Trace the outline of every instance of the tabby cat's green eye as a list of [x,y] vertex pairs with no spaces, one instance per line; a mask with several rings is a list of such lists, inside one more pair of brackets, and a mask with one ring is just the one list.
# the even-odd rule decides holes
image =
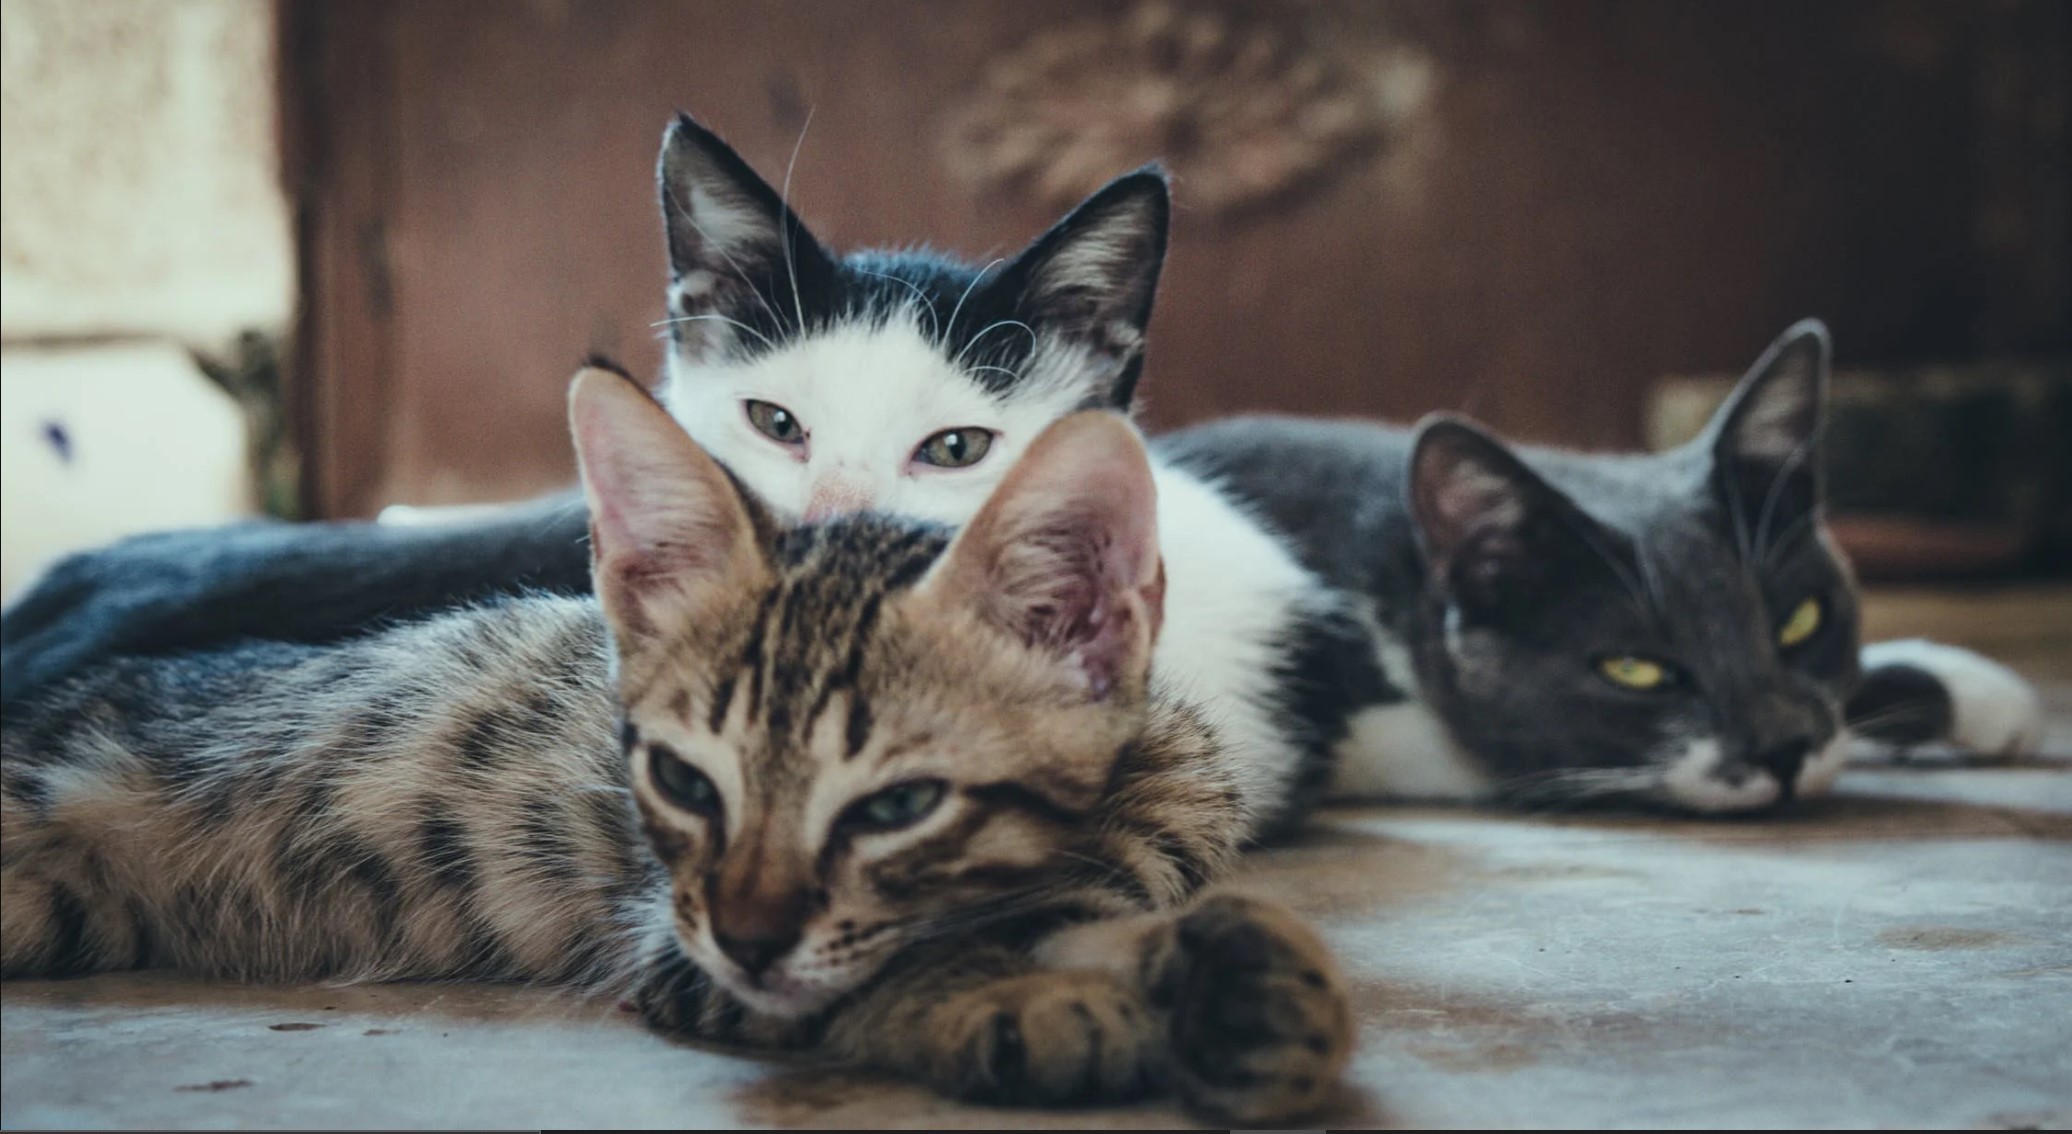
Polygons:
[[1817,599],[1807,598],[1796,607],[1778,629],[1778,642],[1785,648],[1792,648],[1809,640],[1819,629],[1823,621],[1822,606]]
[[914,459],[923,464],[949,468],[959,468],[973,466],[987,454],[995,436],[992,431],[975,427],[963,427],[939,432],[927,438],[915,452]]
[[716,786],[706,775],[685,762],[666,746],[652,743],[648,748],[648,756],[650,775],[660,792],[676,806],[702,814],[715,814],[719,809],[720,799]]
[[843,817],[843,825],[853,830],[868,831],[888,831],[911,825],[930,814],[944,797],[945,785],[941,780],[911,780],[883,790],[852,804]]
[[1598,664],[1598,670],[1605,679],[1623,688],[1639,691],[1655,691],[1671,683],[1670,669],[1661,663],[1637,656],[1617,656],[1603,659]]
[[806,432],[796,417],[788,410],[773,403],[749,399],[745,404],[747,418],[757,430],[773,440],[786,445],[802,444],[806,438]]

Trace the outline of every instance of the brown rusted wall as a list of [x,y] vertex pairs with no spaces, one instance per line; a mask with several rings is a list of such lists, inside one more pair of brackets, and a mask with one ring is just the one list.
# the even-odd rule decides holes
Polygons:
[[[1151,343],[1150,419],[1164,426],[1247,408],[1412,416],[1433,408],[1465,409],[1522,435],[1577,444],[1638,443],[1646,385],[1663,373],[1739,368],[1790,319],[1816,313],[1833,321],[1844,360],[1880,364],[2067,345],[2062,4],[1648,2],[1195,4],[957,0],[938,3],[289,3],[284,27],[308,268],[304,405],[319,504],[333,514],[365,514],[388,502],[436,503],[509,497],[567,479],[561,391],[572,361],[594,347],[655,367],[663,256],[649,179],[660,128],[679,106],[713,124],[775,180],[799,146],[790,195],[811,226],[835,244],[922,240],[975,255],[1017,248],[1080,191],[1147,158],[1166,157],[1179,176],[1175,243]],[[1017,152],[1045,154],[1039,177]]]

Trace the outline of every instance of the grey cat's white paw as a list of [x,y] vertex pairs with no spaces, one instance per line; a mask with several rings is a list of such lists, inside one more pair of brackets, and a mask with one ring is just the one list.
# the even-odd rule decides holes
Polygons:
[[1980,755],[2009,757],[2033,754],[2042,738],[2044,716],[2040,697],[2032,685],[2012,669],[1973,651],[1921,638],[1867,644],[1860,653],[1866,672],[1884,665],[1906,665],[1925,671],[1941,682],[1950,698],[1952,713],[1949,742]]

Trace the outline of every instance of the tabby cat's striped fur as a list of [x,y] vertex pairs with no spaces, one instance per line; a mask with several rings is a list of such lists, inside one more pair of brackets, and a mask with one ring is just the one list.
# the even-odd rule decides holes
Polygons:
[[577,378],[571,410],[592,507],[600,601],[517,598],[323,648],[257,644],[183,658],[120,661],[64,687],[5,728],[1,960],[9,978],[159,965],[255,980],[517,977],[631,995],[655,1025],[725,1042],[820,1046],[837,1057],[911,1074],[953,1092],[1040,1102],[1123,1096],[1167,1080],[1212,1112],[1252,1122],[1296,1113],[1320,1099],[1345,1057],[1350,1025],[1331,963],[1309,931],[1276,909],[1238,897],[1197,898],[1233,855],[1249,822],[1226,755],[1196,713],[1149,688],[1148,661],[1163,599],[1150,475],[1136,434],[1116,415],[1080,414],[1048,430],[961,535],[870,516],[781,530],[630,381],[594,370]]

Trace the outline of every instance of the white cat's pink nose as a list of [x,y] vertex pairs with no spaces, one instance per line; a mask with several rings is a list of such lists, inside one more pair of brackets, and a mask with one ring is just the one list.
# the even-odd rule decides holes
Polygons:
[[866,483],[844,477],[829,476],[815,480],[809,493],[804,515],[806,522],[817,522],[841,515],[865,510],[871,507],[874,497]]

